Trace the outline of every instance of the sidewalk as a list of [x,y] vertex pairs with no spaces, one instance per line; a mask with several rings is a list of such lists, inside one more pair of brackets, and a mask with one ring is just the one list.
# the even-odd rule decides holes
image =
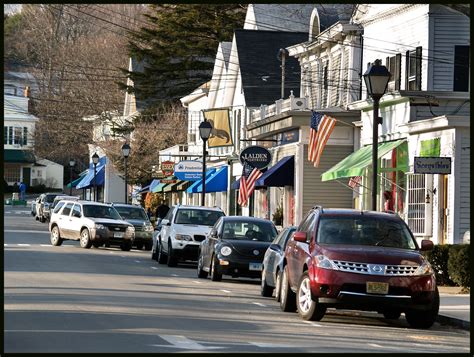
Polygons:
[[467,330],[470,330],[470,294],[460,294],[461,287],[445,287],[441,286],[438,287],[440,295],[440,304],[439,313],[437,321],[442,324],[450,325]]

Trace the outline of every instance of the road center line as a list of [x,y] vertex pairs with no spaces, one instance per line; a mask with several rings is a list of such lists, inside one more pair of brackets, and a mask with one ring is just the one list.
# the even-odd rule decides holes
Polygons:
[[303,322],[311,325],[317,327],[321,327],[322,325],[316,323],[311,321],[303,321]]
[[225,293],[230,293],[232,292],[227,290],[221,289],[219,290]]
[[8,229],[3,231],[6,233],[24,233],[41,234],[50,234],[49,231],[44,231],[26,230],[12,230]]
[[193,282],[197,284],[203,284],[201,283],[203,282],[199,281],[194,280]]
[[141,261],[137,260],[134,261],[137,263],[141,263]]
[[159,268],[155,267],[151,267],[151,269],[153,269],[157,270]]
[[261,307],[265,307],[267,306],[261,303],[255,302],[252,303],[254,304]]
[[32,245],[29,244],[24,244],[20,243],[16,245],[23,247],[30,246]]
[[45,247],[51,247],[51,245],[49,244],[40,244],[40,246]]
[[179,277],[179,275],[175,274],[171,274],[171,276],[175,277]]

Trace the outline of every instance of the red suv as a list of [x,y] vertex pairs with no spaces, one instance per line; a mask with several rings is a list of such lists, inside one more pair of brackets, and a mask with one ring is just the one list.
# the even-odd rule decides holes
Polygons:
[[407,225],[401,218],[394,214],[346,209],[327,209],[317,206],[309,211],[285,249],[284,267],[281,280],[280,306],[283,311],[293,311],[297,308],[299,315],[306,320],[318,320],[322,319],[328,307],[357,310],[376,311],[383,314],[388,319],[398,319],[403,311],[408,322],[414,328],[430,328],[436,320],[439,307],[439,295],[433,270],[428,262],[420,252],[433,249],[433,242],[424,239],[419,247]]

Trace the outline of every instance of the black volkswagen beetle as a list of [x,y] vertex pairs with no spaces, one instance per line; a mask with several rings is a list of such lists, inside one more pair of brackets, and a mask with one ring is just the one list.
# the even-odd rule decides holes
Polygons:
[[242,277],[261,278],[262,263],[266,251],[277,234],[277,230],[273,223],[269,220],[251,217],[233,216],[226,216],[219,219],[214,226],[204,241],[200,243],[197,273],[199,278],[206,278],[209,274],[212,281],[220,281],[223,275],[229,275],[233,277]]

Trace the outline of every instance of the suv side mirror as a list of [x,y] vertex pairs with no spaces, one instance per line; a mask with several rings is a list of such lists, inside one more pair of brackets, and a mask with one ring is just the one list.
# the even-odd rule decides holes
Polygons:
[[167,226],[171,226],[171,222],[168,220],[163,219],[162,222],[162,227],[163,225]]
[[281,252],[282,250],[282,248],[277,244],[271,244],[269,247],[269,249],[277,252]]
[[300,242],[307,242],[307,232],[298,231],[294,233],[293,238],[295,241]]
[[213,238],[217,238],[218,236],[217,230],[214,228],[212,228],[209,234],[210,237]]
[[422,240],[421,242],[421,246],[420,251],[428,251],[433,250],[434,246],[434,243],[430,240]]

